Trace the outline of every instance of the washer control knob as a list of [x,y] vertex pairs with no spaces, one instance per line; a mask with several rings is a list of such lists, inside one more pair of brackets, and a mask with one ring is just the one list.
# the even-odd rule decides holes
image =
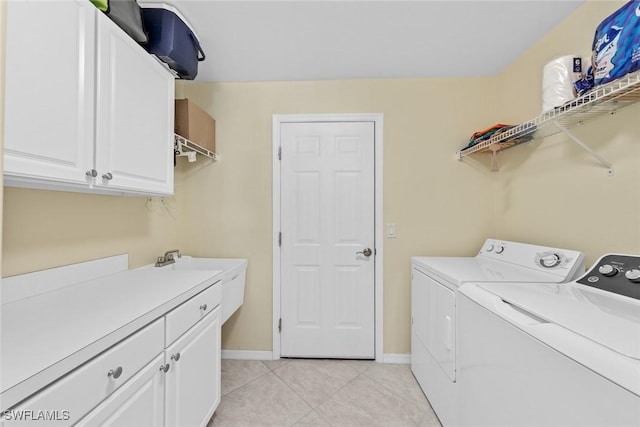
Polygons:
[[503,253],[505,249],[502,245],[498,245],[495,250],[496,253],[499,254]]
[[614,267],[613,266],[608,264],[605,264],[600,266],[598,270],[600,274],[601,274],[606,277],[610,277],[615,276],[618,272],[618,270]]
[[560,256],[556,253],[548,253],[540,258],[539,262],[542,267],[548,268],[552,268],[558,266],[561,262],[562,261]]
[[486,251],[489,252],[493,251],[494,249],[494,245],[490,243],[486,248]]
[[640,282],[640,270],[636,269],[632,269],[627,271],[626,270],[625,277],[631,281],[636,283]]

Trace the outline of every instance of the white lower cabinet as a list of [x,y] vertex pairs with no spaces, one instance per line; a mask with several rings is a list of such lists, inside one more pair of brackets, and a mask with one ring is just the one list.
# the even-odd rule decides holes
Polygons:
[[[46,387],[12,409],[16,413],[33,413],[38,414],[42,411],[53,411],[60,420],[56,425],[63,425],[72,424],[78,421],[93,408],[106,398],[111,397],[124,386],[151,360],[163,352],[164,319],[158,319],[68,374]],[[4,425],[13,425],[12,419],[5,416]],[[39,420],[33,420],[33,425],[38,425]]]
[[221,309],[219,305],[193,328],[165,350],[166,360],[170,367],[166,374],[166,395],[165,420],[167,426],[205,426],[213,414],[220,401],[221,349]]
[[165,378],[162,368],[164,364],[164,354],[160,354],[134,377],[81,420],[76,426],[88,427],[99,426],[122,426],[155,427],[164,425],[164,390]]
[[[38,414],[46,412],[56,416],[55,425],[149,427],[191,427],[206,426],[221,400],[221,284],[217,282],[161,317],[7,411],[10,415],[0,414],[0,426],[25,425],[42,425],[41,420],[17,421],[14,414]],[[173,342],[166,342],[166,332],[172,324],[175,331],[178,326],[186,328]],[[191,324],[185,325],[184,318],[192,318]]]

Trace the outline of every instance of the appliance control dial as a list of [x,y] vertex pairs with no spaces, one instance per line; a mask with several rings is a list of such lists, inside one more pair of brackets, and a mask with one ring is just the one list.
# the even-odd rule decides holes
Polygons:
[[493,251],[494,247],[495,246],[491,243],[486,247],[486,251],[489,252]]
[[505,249],[502,245],[498,245],[495,250],[496,253],[499,254],[503,253]]
[[598,270],[600,274],[601,274],[606,277],[610,277],[614,276],[619,272],[616,268],[609,264],[605,264],[600,266]]
[[625,277],[628,279],[632,282],[636,283],[640,282],[640,270],[636,269],[632,269],[627,271],[626,270]]
[[539,262],[542,267],[548,268],[552,268],[558,266],[561,262],[562,260],[560,256],[556,253],[548,253],[541,257],[540,256]]

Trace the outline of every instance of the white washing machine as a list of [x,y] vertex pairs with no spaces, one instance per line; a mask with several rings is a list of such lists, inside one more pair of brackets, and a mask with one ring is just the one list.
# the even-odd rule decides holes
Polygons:
[[640,426],[640,256],[610,254],[603,256],[581,279],[565,284],[480,283],[463,285],[460,290],[458,312],[459,330],[458,343],[460,356],[458,360],[459,424],[469,426]]
[[411,368],[413,373],[443,425],[452,426],[457,424],[456,357],[456,304],[458,287],[467,282],[487,282],[560,283],[573,280],[584,272],[584,257],[581,252],[492,239],[487,239],[475,257],[412,257],[412,341]]

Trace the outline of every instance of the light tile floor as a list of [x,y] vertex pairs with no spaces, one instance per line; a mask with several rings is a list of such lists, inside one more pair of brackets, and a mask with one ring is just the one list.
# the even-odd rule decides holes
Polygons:
[[222,399],[208,427],[229,426],[396,426],[440,427],[440,423],[412,374],[409,365],[383,364],[371,361],[309,359],[283,359],[276,361],[222,360]]

